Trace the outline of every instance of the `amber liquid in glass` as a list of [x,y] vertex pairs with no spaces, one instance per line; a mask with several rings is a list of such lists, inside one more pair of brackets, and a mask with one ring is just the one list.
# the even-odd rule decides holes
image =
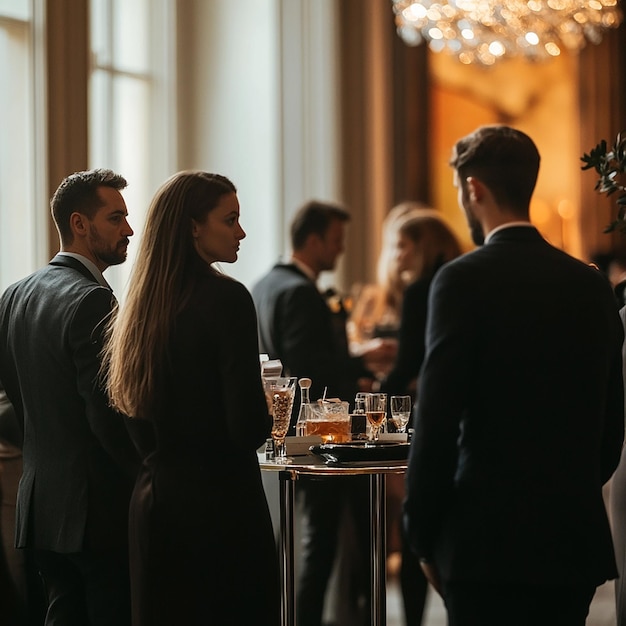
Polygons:
[[271,433],[273,437],[280,440],[284,438],[288,430],[291,416],[291,411],[293,400],[293,391],[276,389],[270,392],[272,399],[273,427]]
[[366,414],[368,420],[372,426],[377,427],[381,426],[384,420],[385,416],[385,411],[367,411]]
[[350,441],[351,434],[350,429],[350,420],[308,420],[306,428],[306,435],[319,435],[324,443],[344,443]]

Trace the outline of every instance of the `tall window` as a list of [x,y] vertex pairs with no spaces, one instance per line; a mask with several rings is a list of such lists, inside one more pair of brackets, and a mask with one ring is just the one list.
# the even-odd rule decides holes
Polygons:
[[47,227],[47,204],[45,197],[44,169],[37,160],[45,155],[45,149],[37,143],[43,135],[43,129],[37,126],[45,118],[37,114],[45,106],[36,97],[43,97],[43,90],[35,86],[41,75],[41,60],[39,46],[34,37],[36,21],[40,19],[40,3],[35,0],[0,0],[0,110],[2,114],[2,129],[0,145],[0,290],[4,290],[9,284],[31,272],[44,262]]
[[158,185],[173,171],[175,160],[174,121],[175,117],[174,42],[174,0],[90,0],[92,61],[89,98],[90,167],[108,167],[123,175],[130,183],[124,195],[129,211],[129,221],[135,232],[129,247],[129,256],[125,264],[110,268],[105,274],[118,296],[122,297],[135,257],[149,201]]

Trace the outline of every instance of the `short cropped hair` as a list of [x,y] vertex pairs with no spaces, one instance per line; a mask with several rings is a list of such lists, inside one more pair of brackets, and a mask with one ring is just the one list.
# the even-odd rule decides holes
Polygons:
[[66,177],[61,183],[55,192],[50,202],[51,212],[63,244],[71,244],[73,239],[70,223],[70,216],[76,211],[91,220],[103,203],[98,193],[98,187],[109,187],[119,191],[127,187],[127,182],[125,178],[109,169],[94,169],[92,170],[76,172]]
[[519,130],[503,125],[488,125],[481,127],[458,141],[454,147],[450,164],[457,171],[460,182],[465,190],[465,180],[470,176],[481,180],[490,190],[498,203],[509,207],[520,215],[527,216],[529,204],[536,184],[540,161],[540,157],[537,147],[529,136]]
[[323,237],[326,233],[330,224],[333,220],[338,220],[342,222],[346,222],[350,220],[350,216],[348,212],[339,205],[312,200],[306,203],[298,209],[291,223],[291,244],[293,250],[299,250],[303,248],[309,235],[316,234]]

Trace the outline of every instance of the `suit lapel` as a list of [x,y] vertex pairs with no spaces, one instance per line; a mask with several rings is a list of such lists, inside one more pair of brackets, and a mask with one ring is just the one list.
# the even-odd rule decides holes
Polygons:
[[[100,284],[83,263],[73,257],[62,255],[57,255],[50,261],[49,265],[72,268],[79,272],[88,279],[98,285]],[[111,310],[95,327],[91,334],[91,339],[92,343],[97,343],[103,332],[109,322],[111,316],[117,308],[117,301],[111,289]]]
[[83,276],[92,281],[98,283],[96,279],[83,263],[73,257],[62,255],[56,255],[50,262],[49,264],[55,266],[69,267],[81,273]]

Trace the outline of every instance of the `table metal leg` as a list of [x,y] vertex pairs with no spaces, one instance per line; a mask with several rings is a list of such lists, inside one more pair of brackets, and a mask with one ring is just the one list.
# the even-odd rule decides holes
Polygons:
[[385,491],[386,483],[384,474],[370,474],[371,533],[372,554],[371,588],[372,596],[371,600],[372,618],[372,626],[386,626],[386,503]]
[[280,563],[282,590],[281,597],[281,626],[295,626],[295,594],[294,571],[294,508],[295,504],[294,491],[294,482],[296,477],[289,471],[279,471],[280,520]]

